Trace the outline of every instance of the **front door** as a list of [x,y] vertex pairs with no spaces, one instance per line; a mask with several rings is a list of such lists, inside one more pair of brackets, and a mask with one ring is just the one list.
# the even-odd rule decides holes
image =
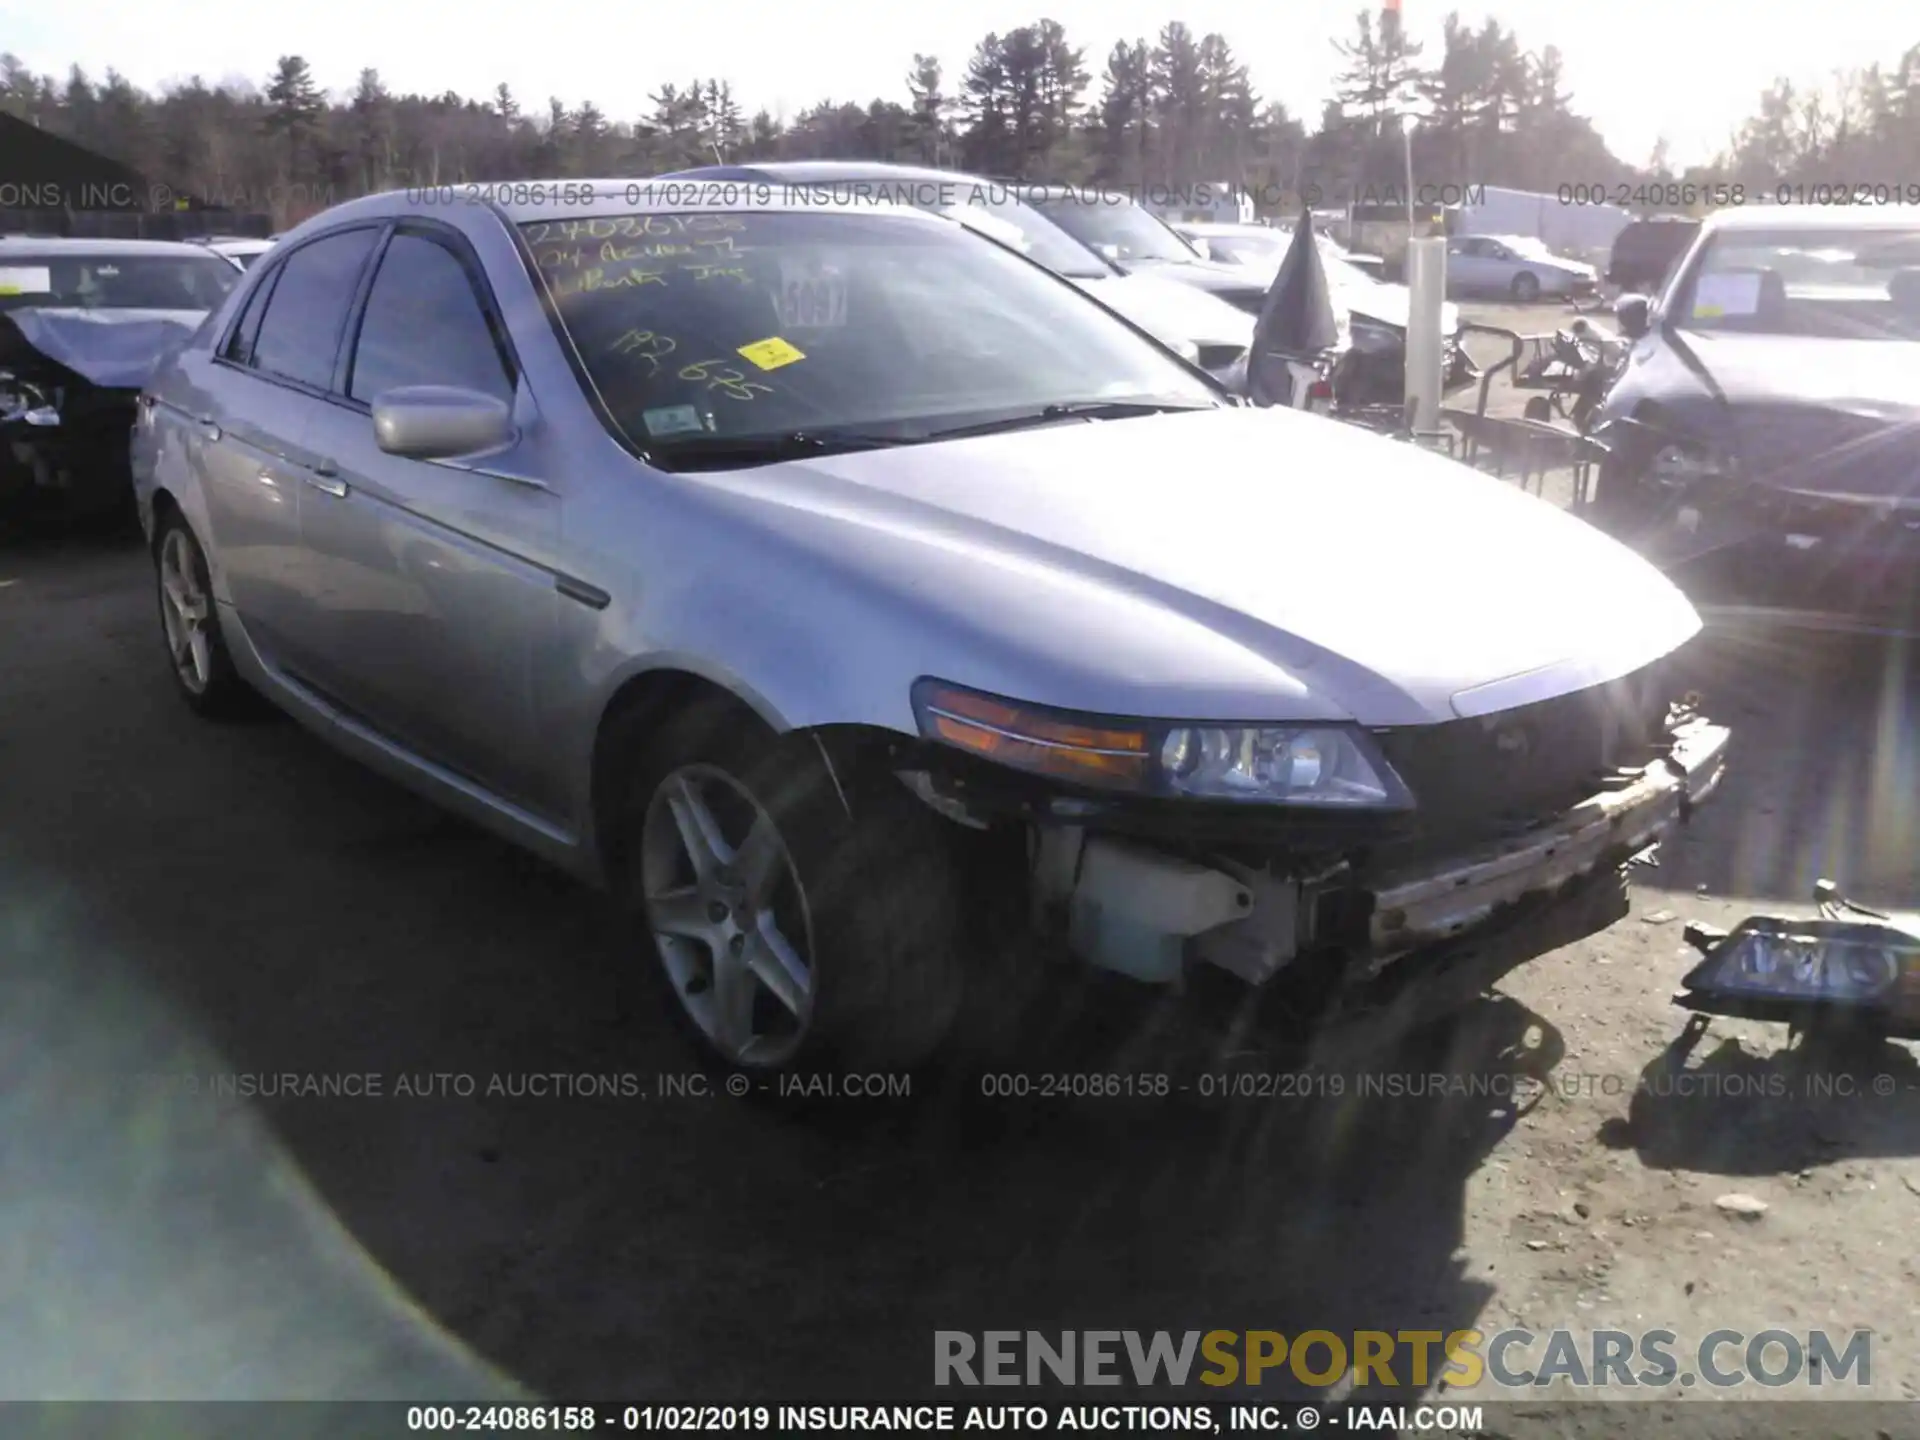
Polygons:
[[557,801],[553,763],[534,727],[534,677],[539,656],[551,645],[560,598],[550,566],[559,532],[558,497],[539,477],[521,472],[512,454],[455,463],[403,458],[379,449],[371,416],[372,401],[401,385],[451,385],[492,395],[530,415],[479,264],[454,232],[425,224],[396,230],[377,263],[335,402],[318,415],[305,443],[329,471],[328,484],[302,490],[300,528],[312,585],[309,599],[330,660],[329,687],[335,702],[420,756],[539,813],[552,813]]

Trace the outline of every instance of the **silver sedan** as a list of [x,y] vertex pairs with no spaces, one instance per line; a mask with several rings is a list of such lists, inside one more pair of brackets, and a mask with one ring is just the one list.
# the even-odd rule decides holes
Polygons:
[[1169,986],[1200,965],[1233,984],[1321,983],[1328,965],[1376,965],[1484,926],[1654,842],[1717,779],[1726,732],[1669,708],[1662,663],[1701,624],[1684,597],[1641,559],[1577,519],[1446,460],[1320,419],[1234,404],[1209,377],[1055,274],[956,225],[900,207],[613,183],[542,185],[523,207],[370,197],[316,216],[280,241],[144,393],[133,455],[172,674],[187,704],[213,718],[267,699],[352,754],[615,895],[642,960],[711,1057],[740,1069],[914,1062],[930,1053],[954,1016],[975,921],[992,903],[1045,928],[1086,963]]

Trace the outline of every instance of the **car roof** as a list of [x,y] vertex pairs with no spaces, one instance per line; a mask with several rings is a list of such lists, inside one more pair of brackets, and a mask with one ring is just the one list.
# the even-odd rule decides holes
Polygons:
[[873,161],[772,161],[747,164],[697,167],[670,173],[655,180],[698,179],[766,180],[801,185],[887,181],[990,184],[996,183],[983,176],[934,168]]
[[1907,229],[1920,228],[1920,205],[1850,205],[1836,206],[1764,204],[1719,210],[1707,217],[1704,228],[1710,232],[1794,230]]
[[187,255],[202,256],[207,253],[205,246],[186,242],[127,239],[83,239],[67,237],[39,237],[20,235],[0,235],[0,255],[32,253],[37,256],[114,256],[129,257],[141,255]]
[[[447,200],[421,202],[419,191],[391,190],[344,202],[307,220],[287,234],[302,236],[337,224],[423,216],[449,217],[466,191],[492,198],[473,200],[514,225],[656,213],[740,214],[773,210],[819,213],[823,208],[849,208],[941,223],[938,218],[876,197],[836,197],[831,207],[816,199],[730,195],[723,192],[690,192],[682,180],[714,178],[684,171],[679,176],[658,176],[643,180],[621,177],[551,181],[468,183],[447,187]],[[526,199],[512,200],[515,193],[525,193]],[[759,177],[735,175],[725,178],[750,179]]]
[[1068,200],[1093,199],[1103,204],[1119,201],[1135,203],[1124,191],[1094,186],[1077,186],[1062,184],[1022,184],[1019,191],[1024,195],[1030,195],[1049,200]]

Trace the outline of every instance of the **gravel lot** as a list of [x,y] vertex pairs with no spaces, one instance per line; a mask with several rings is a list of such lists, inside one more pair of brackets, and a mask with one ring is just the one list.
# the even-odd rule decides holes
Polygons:
[[[689,1073],[688,1054],[607,938],[591,896],[336,757],[292,724],[204,727],[168,691],[146,557],[136,547],[0,538],[0,1060],[6,1247],[0,1248],[0,1396],[473,1395],[508,1393],[507,1374],[555,1399],[872,1399],[926,1389],[934,1329],[1672,1328],[1687,1342],[1711,1329],[1872,1328],[1872,1394],[1914,1398],[1920,1293],[1920,1068],[1905,1045],[1851,1058],[1819,1098],[1776,1027],[1717,1020],[1686,1062],[1726,1089],[1783,1088],[1784,1099],[1680,1094],[1660,1081],[1685,1018],[1667,999],[1689,964],[1681,927],[1805,902],[1815,876],[1833,875],[1865,902],[1913,907],[1920,892],[1917,687],[1902,650],[1729,623],[1716,626],[1699,668],[1713,711],[1738,726],[1736,768],[1710,811],[1633,886],[1616,925],[1520,969],[1448,1035],[1370,1063],[1375,1073],[1479,1078],[1481,1093],[1366,1100],[983,1100],[976,1074],[927,1083],[911,1100],[844,1100],[802,1120],[721,1096],[662,1098],[659,1077]],[[1026,1069],[1138,1068],[1157,1016],[1063,989]],[[217,1076],[380,1076],[378,1098],[216,1096]],[[653,1098],[487,1095],[490,1079],[634,1074]],[[1510,1433],[1624,1433],[1539,1418]],[[1737,1193],[1765,1206],[1743,1218],[1720,1202]]]

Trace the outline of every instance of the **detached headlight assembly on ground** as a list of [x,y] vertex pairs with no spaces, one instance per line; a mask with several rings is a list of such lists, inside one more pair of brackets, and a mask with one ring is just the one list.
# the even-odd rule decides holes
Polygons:
[[1331,810],[1411,810],[1414,799],[1362,728],[1337,725],[1251,725],[1102,718],[1044,709],[928,679],[916,684],[912,701],[923,736],[1011,768],[1091,787],[1160,798],[1276,804]]
[[1699,1012],[1789,1020],[1810,1010],[1852,1014],[1863,1020],[1878,1017],[1897,1030],[1920,1024],[1920,935],[1892,925],[1825,918],[1800,920],[1756,915],[1725,935],[1689,933],[1689,938],[1706,956],[1684,980],[1677,1002]]

